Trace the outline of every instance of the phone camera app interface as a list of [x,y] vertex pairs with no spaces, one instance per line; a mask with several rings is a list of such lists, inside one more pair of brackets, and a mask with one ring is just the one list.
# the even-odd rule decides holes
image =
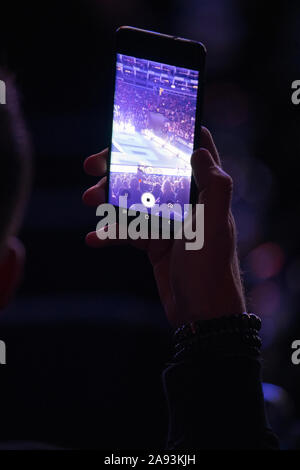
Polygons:
[[[173,211],[171,218],[181,220],[185,217],[184,204],[189,204],[191,176],[190,160],[193,149],[198,83],[198,75],[197,71],[121,54],[117,54],[117,63],[114,105],[109,194],[109,202],[115,205],[134,209],[139,205],[147,213],[153,206],[165,204]],[[120,196],[126,196],[126,203],[119,204]],[[174,207],[180,207],[181,211],[175,211]]]

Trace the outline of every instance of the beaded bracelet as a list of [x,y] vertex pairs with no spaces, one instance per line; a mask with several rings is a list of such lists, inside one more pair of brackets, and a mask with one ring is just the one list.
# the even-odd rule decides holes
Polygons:
[[175,331],[173,340],[175,349],[174,359],[178,361],[190,356],[194,356],[198,353],[202,353],[216,355],[245,355],[255,357],[260,356],[261,340],[258,333],[261,328],[261,321],[259,317],[253,314],[244,313],[239,315],[226,316],[214,319],[189,323],[182,326]]

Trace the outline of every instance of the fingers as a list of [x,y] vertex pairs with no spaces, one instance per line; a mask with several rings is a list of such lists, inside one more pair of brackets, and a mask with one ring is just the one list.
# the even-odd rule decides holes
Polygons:
[[[99,153],[91,156],[86,159],[84,163],[84,168],[87,173],[93,176],[103,176],[107,170],[107,166],[108,148]],[[100,182],[86,191],[85,192],[82,197],[85,204],[92,206],[97,206],[105,202],[106,196],[106,188],[107,178],[105,177],[100,180]]]
[[108,148],[106,148],[106,149],[100,152],[85,159],[84,164],[84,169],[87,174],[94,176],[102,176],[106,173],[107,169]]
[[[97,231],[91,232],[87,234],[85,239],[86,243],[89,247],[96,248],[101,248],[109,246],[122,245],[128,245],[129,242],[128,239],[118,239],[118,224],[114,224],[107,227],[104,227]],[[103,234],[109,231],[114,233],[114,238],[104,238]]]
[[205,148],[200,148],[194,152],[191,158],[191,164],[195,181],[199,191],[200,192],[208,186],[208,179],[210,178],[211,172],[217,166],[210,152]]
[[92,248],[101,248],[109,246],[119,245],[124,244],[128,244],[127,240],[112,239],[108,238],[103,240],[99,238],[98,239],[97,232],[91,232],[86,235],[86,236],[85,240],[87,245]]
[[84,193],[82,197],[83,201],[86,205],[93,206],[97,206],[106,202],[106,189],[107,179],[108,178],[104,177],[98,183],[87,190]]
[[230,209],[233,183],[231,177],[222,170],[220,158],[211,134],[207,128],[201,127],[201,148],[192,154],[191,163],[195,180],[200,193],[199,202],[205,202],[206,220],[217,218],[227,220]]
[[218,166],[212,173],[207,189],[205,190],[204,197],[203,201],[206,206],[208,213],[208,217],[216,224],[229,221],[228,220],[231,204],[233,185],[231,177],[227,174]]
[[[117,223],[108,226],[97,231],[91,232],[86,235],[85,241],[88,246],[92,248],[101,248],[109,246],[120,246],[129,245],[143,251],[148,249],[149,241],[148,239],[142,239],[132,240],[129,238],[119,238],[119,226]],[[107,238],[101,237],[101,233],[106,232],[112,229],[114,237]],[[161,242],[161,240],[157,240],[157,242]],[[170,242],[167,239],[166,242]]]
[[201,147],[205,148],[209,151],[212,156],[214,161],[217,165],[221,166],[221,163],[219,155],[212,136],[210,132],[207,128],[202,126],[201,131]]
[[207,220],[211,222],[216,221],[227,220],[230,209],[233,185],[231,177],[222,170],[215,162],[210,152],[206,148],[202,148],[193,153],[191,161],[194,177],[198,188],[201,193],[199,197],[199,202],[205,204],[206,221]]

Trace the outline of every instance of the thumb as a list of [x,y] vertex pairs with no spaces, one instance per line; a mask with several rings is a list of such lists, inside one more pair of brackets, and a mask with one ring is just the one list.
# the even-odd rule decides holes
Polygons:
[[212,156],[208,150],[204,148],[201,148],[194,152],[191,159],[191,163],[194,177],[199,193],[198,203],[205,203],[206,220],[211,222],[216,223],[227,219],[230,209],[233,184],[231,177],[220,168],[215,162]]

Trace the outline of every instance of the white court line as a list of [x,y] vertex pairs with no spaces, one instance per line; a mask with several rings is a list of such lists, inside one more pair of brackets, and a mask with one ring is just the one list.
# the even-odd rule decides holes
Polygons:
[[118,152],[124,153],[125,153],[125,152],[119,144],[113,139],[112,138],[112,142],[115,147],[120,151]]

